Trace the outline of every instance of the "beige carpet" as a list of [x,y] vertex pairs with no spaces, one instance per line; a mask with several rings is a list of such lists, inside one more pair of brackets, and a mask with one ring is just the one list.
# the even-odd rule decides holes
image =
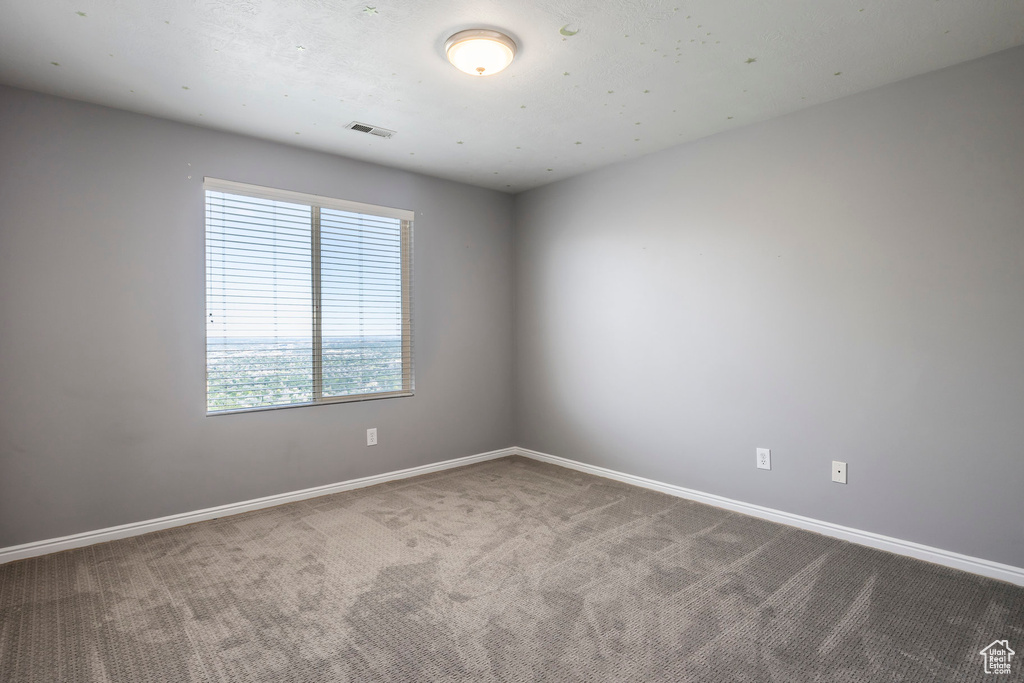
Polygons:
[[753,681],[1021,681],[1021,661],[1014,661],[1012,676],[985,676],[980,649],[1005,638],[1024,660],[1024,589],[525,459],[510,458],[0,566],[0,681],[19,681],[247,681]]

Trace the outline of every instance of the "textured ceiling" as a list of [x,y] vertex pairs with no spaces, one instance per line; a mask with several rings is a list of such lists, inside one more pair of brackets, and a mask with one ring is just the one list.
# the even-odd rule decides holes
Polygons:
[[[1024,0],[619,0],[600,2],[577,0],[434,0],[418,2],[319,0],[0,0],[0,79],[1,83],[331,152],[474,184],[514,192],[1024,43]],[[515,38],[521,50],[512,66],[496,76],[478,79],[458,72],[443,59],[443,42],[454,31],[476,27],[501,29]],[[389,141],[343,128],[353,120],[398,131]]]

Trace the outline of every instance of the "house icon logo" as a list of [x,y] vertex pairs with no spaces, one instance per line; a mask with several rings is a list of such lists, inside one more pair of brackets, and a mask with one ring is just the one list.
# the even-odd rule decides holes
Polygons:
[[979,652],[984,658],[984,668],[985,674],[1003,674],[1007,675],[1011,673],[1011,662],[1015,653],[1009,646],[1008,640],[995,640]]

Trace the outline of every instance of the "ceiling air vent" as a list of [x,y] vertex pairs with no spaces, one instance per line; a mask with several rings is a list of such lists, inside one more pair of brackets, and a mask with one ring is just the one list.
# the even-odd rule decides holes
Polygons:
[[395,131],[390,130],[357,122],[351,122],[346,128],[360,132],[369,134],[384,138],[391,138],[395,133]]

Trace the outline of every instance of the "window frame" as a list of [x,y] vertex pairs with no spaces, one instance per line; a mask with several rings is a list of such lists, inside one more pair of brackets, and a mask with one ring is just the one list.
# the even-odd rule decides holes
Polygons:
[[[204,373],[206,417],[234,414],[408,397],[415,395],[412,288],[412,268],[414,211],[359,202],[208,177],[204,177],[203,187],[204,223],[204,323],[209,317],[209,260],[207,238],[207,192],[212,191],[310,206],[311,210],[311,321],[313,328],[313,351],[312,356],[314,396],[320,397],[307,402],[248,407],[211,411],[209,383],[209,328],[204,325]],[[402,389],[398,391],[381,392],[340,396],[323,396],[321,298],[321,277],[320,210],[324,208],[400,220],[400,265]]]

